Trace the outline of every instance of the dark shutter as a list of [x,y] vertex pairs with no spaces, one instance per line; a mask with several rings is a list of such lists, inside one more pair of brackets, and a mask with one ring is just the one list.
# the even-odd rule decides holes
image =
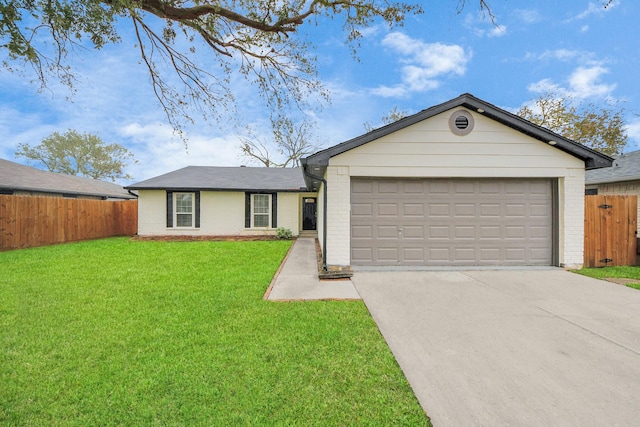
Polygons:
[[277,193],[273,193],[275,194],[272,194],[272,228],[277,228]]
[[201,199],[199,190],[195,193],[195,228],[200,228],[200,199]]
[[251,226],[251,194],[249,193],[245,193],[245,228],[250,228]]
[[166,195],[166,224],[167,228],[172,228],[173,226],[173,192],[167,190]]

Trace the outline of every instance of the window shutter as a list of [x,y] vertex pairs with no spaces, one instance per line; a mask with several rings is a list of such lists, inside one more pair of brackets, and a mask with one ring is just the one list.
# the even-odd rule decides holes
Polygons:
[[200,228],[200,199],[201,199],[199,190],[195,193],[195,228]]
[[167,190],[166,195],[166,224],[167,228],[172,228],[173,226],[173,192]]
[[251,194],[249,193],[245,193],[245,228],[250,228],[251,226]]
[[272,194],[272,228],[277,228],[277,193],[273,193],[275,194]]

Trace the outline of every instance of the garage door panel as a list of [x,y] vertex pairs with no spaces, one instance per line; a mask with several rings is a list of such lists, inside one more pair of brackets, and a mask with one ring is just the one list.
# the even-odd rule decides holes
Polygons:
[[430,218],[435,218],[440,217],[449,219],[450,215],[450,205],[447,203],[429,203],[428,214]]
[[421,264],[424,259],[424,247],[405,247],[402,251],[402,259],[406,262],[412,263],[412,264],[416,263]]
[[454,254],[455,260],[461,263],[471,263],[475,262],[477,258],[476,255],[476,250],[473,248],[454,248]]
[[356,265],[361,264],[369,264],[374,261],[372,249],[370,246],[365,248],[361,247],[352,248],[352,263]]
[[526,230],[524,226],[506,226],[505,229],[505,233],[506,231],[504,238],[509,239],[513,239],[522,240],[526,239]]
[[392,239],[396,240],[399,239],[398,227],[394,225],[388,226],[382,225],[384,226],[378,226],[376,229],[377,233],[376,233],[378,238],[383,239]]
[[444,226],[430,226],[428,227],[429,233],[429,238],[432,239],[444,239],[449,240],[450,238],[450,226],[446,225],[442,225]]
[[424,183],[421,181],[404,181],[402,187],[403,193],[406,194],[410,194],[415,196],[418,195],[424,194]]
[[487,226],[481,226],[483,225],[479,226],[480,231],[480,235],[479,238],[482,239],[492,239],[490,240],[502,238],[501,237],[501,228],[498,226],[493,225]]
[[352,178],[352,201],[351,228],[352,264],[359,265],[552,265],[553,224],[552,180],[547,179],[387,179]]
[[420,219],[424,216],[425,211],[424,210],[424,204],[420,203],[406,203],[402,205],[403,207],[403,215],[406,217],[416,217]]
[[483,263],[496,265],[499,264],[502,257],[501,250],[496,248],[481,248],[479,252],[480,259]]
[[529,206],[529,215],[532,217],[546,217],[548,214],[548,206],[547,204],[539,203],[530,203]]
[[373,237],[373,227],[370,225],[361,225],[359,226],[352,226],[352,238],[355,239],[367,239],[371,240]]
[[397,203],[378,203],[376,211],[379,217],[398,217],[399,208]]
[[424,226],[420,225],[416,225],[418,226],[405,226],[402,231],[403,236],[401,236],[405,239],[418,239],[423,240],[425,236],[424,235]]
[[445,263],[450,261],[450,248],[434,247],[430,247],[432,248],[428,248],[428,259],[429,259],[435,262],[441,262]]
[[505,207],[505,216],[508,218],[517,218],[524,219],[527,214],[527,206],[523,203],[519,203],[515,204],[511,203],[507,203]]
[[500,218],[501,206],[500,204],[492,203],[491,204],[479,203],[479,209],[480,215],[486,218],[490,217],[495,218]]
[[476,215],[476,205],[474,204],[467,204],[469,203],[461,204],[458,203],[454,205],[454,212],[456,217],[475,217]]
[[454,231],[454,236],[456,240],[476,240],[475,226],[471,225],[472,226],[455,226]]
[[382,247],[377,250],[376,254],[377,256],[377,260],[381,262],[389,261],[395,264],[399,259],[398,252],[398,247]]
[[356,203],[358,204],[353,204],[351,208],[351,212],[352,216],[359,217],[364,217],[371,218],[373,215],[373,203]]

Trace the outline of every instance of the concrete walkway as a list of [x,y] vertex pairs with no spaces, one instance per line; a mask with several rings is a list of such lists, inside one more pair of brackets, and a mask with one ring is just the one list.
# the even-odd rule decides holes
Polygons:
[[318,267],[315,238],[298,238],[292,246],[279,271],[274,278],[266,294],[265,299],[276,301],[334,300],[348,300],[361,299],[350,279],[330,280],[320,280],[318,276]]

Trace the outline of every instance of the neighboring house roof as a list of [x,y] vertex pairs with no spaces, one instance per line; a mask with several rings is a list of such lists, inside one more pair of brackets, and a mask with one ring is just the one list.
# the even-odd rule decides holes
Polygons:
[[189,190],[238,191],[271,191],[292,192],[307,191],[301,169],[297,168],[238,167],[189,166],[184,168],[128,186],[127,189],[141,190],[156,189]]
[[[305,173],[305,178],[310,188],[318,188],[320,181],[316,177],[322,177],[330,158],[434,116],[457,107],[464,107],[474,111],[522,133],[546,143],[553,141],[553,146],[584,161],[586,169],[592,169],[610,167],[612,158],[528,121],[516,115],[497,107],[470,94],[466,93],[446,102],[421,111],[416,114],[406,117],[395,122],[311,155],[301,160]],[[314,177],[306,175],[311,173]]]
[[586,184],[588,185],[627,181],[640,180],[640,150],[620,155],[615,157],[612,166],[613,167],[594,170],[590,170],[586,172]]
[[89,178],[60,174],[41,170],[2,159],[0,159],[0,192],[7,192],[20,191],[61,194],[67,195],[125,199],[137,198],[119,185]]

